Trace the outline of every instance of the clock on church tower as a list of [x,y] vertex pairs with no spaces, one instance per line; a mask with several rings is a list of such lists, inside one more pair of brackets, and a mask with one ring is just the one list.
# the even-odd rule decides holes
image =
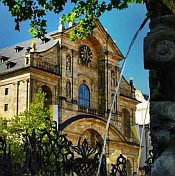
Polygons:
[[88,63],[91,62],[92,58],[92,52],[90,48],[86,45],[81,45],[80,48],[80,57],[83,61]]

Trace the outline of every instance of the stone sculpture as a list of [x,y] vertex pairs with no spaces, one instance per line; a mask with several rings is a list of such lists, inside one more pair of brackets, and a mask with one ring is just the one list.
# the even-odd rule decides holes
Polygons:
[[151,176],[173,176],[175,173],[175,122],[175,102],[165,101],[161,101],[163,102],[156,102],[152,103],[151,112],[151,121],[150,125],[151,129],[151,136],[153,148],[153,154],[154,158],[153,159],[153,163],[154,163],[151,169]]
[[147,35],[144,40],[144,65],[145,69],[149,69],[149,75],[150,97],[150,118],[151,136],[153,148],[153,164],[151,168],[150,176],[175,176],[175,111],[175,14],[175,8],[174,1],[170,0],[146,0],[146,6],[150,16],[150,31]]

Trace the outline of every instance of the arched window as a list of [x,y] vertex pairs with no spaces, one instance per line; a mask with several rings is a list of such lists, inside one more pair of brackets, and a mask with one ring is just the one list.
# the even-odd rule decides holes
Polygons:
[[52,94],[51,89],[46,85],[44,85],[41,87],[43,92],[46,93],[46,100],[44,104],[45,104],[45,107],[49,108],[50,105],[52,105]]
[[126,137],[131,137],[131,129],[130,126],[131,128],[130,121],[130,115],[128,110],[127,109],[123,109],[122,111],[122,115],[123,127],[123,132]]
[[89,89],[85,84],[81,84],[78,89],[78,105],[85,106],[86,107],[90,107],[90,93]]

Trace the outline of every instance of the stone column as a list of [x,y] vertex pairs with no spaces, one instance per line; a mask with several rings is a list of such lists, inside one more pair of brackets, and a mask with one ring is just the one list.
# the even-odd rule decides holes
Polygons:
[[[148,10],[152,10],[155,8],[156,12],[151,12],[155,15],[151,18],[150,27],[150,31],[144,40],[144,63],[145,69],[149,69],[150,98],[150,122],[151,136],[153,148],[153,164],[151,168],[150,176],[175,176],[175,112],[175,16],[169,11],[165,11],[169,8],[164,6],[166,5],[162,5],[164,11],[161,14],[161,9],[156,9],[157,7],[151,9],[148,3]],[[155,1],[160,3],[162,1]]]

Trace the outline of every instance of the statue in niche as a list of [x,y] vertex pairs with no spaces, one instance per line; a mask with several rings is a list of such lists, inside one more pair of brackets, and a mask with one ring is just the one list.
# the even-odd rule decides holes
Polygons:
[[71,92],[71,84],[72,83],[68,82],[66,84],[66,97],[69,98],[70,98]]
[[115,86],[115,76],[114,72],[111,72],[111,86]]
[[174,176],[175,174],[175,122],[175,102],[166,101],[163,101],[159,102],[153,102],[152,105],[150,114],[151,116],[151,121],[150,125],[151,131],[151,137],[153,149],[153,165],[151,169],[151,176]]
[[71,63],[70,56],[66,56],[66,69],[67,71],[71,71]]

